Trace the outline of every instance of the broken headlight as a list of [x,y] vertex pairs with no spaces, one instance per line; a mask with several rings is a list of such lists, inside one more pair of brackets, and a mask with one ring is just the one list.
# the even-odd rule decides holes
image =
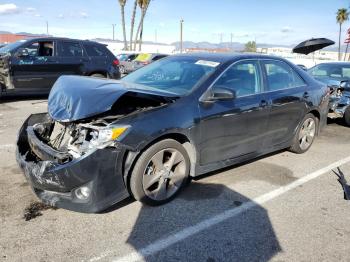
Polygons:
[[93,131],[91,135],[92,135],[93,139],[91,140],[91,144],[95,147],[102,148],[116,141],[119,141],[126,135],[127,131],[130,127],[131,126],[115,126],[113,127],[101,128],[101,129]]

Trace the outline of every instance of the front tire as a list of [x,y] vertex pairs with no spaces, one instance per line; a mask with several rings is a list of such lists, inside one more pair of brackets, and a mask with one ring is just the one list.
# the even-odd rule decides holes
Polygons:
[[305,116],[300,125],[293,140],[293,144],[290,148],[290,152],[291,151],[298,154],[306,153],[304,152],[308,151],[313,143],[317,133],[318,127],[318,119],[312,114],[310,113]]
[[132,171],[130,179],[130,190],[135,199],[149,205],[160,205],[171,201],[181,190],[186,183],[189,177],[190,161],[186,149],[178,142],[171,139],[165,139],[151,146],[145,151],[141,155],[137,161]]

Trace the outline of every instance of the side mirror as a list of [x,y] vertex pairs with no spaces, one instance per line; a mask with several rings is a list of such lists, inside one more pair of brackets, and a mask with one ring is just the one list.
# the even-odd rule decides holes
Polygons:
[[348,91],[349,89],[350,91],[350,82],[348,81],[342,81],[340,84],[340,88],[341,88]]
[[203,102],[212,102],[219,101],[232,100],[237,97],[235,91],[222,86],[215,86],[209,90],[203,99],[200,100]]
[[28,50],[24,48],[20,48],[16,53],[16,56],[19,57],[23,58],[24,57],[28,57],[29,55],[29,54]]

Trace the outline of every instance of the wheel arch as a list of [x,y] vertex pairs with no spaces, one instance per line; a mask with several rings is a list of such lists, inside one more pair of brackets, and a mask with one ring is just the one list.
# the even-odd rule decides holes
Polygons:
[[124,181],[125,185],[130,193],[129,182],[130,175],[137,161],[143,152],[147,150],[148,148],[156,143],[166,139],[172,139],[182,144],[186,151],[190,159],[190,177],[194,177],[196,168],[197,156],[197,152],[193,142],[185,135],[181,133],[168,133],[158,137],[147,143],[139,150],[135,152],[136,151],[128,151],[125,156],[123,163],[123,171]]
[[100,71],[102,70],[98,71],[93,71],[88,74],[88,76],[91,76],[95,74],[100,74],[106,77],[107,78],[108,77],[108,73],[105,71]]
[[320,112],[316,109],[313,109],[309,111],[308,114],[311,114],[315,116],[318,122],[317,125],[318,123],[317,131],[317,135],[319,135],[320,129],[320,124],[321,116]]

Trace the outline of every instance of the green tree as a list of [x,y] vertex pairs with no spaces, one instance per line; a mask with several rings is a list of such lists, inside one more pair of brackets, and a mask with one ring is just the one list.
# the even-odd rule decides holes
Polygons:
[[138,5],[141,10],[141,16],[137,31],[135,38],[134,45],[134,50],[136,50],[137,43],[139,40],[139,50],[140,52],[142,43],[143,27],[144,19],[145,17],[151,0],[138,0]]
[[125,9],[126,1],[128,0],[118,0],[121,8],[122,25],[123,33],[124,46],[124,50],[127,50],[128,48],[126,36],[126,32],[125,15]]
[[245,44],[245,47],[244,51],[247,52],[256,52],[256,42],[254,41],[250,41]]
[[341,52],[340,54],[341,48],[341,42],[342,26],[344,22],[349,20],[349,12],[344,8],[340,8],[342,9],[338,9],[336,16],[336,20],[339,25],[339,36],[338,53],[338,60],[341,60]]
[[130,50],[133,50],[132,45],[133,41],[133,37],[135,22],[136,13],[138,4],[138,0],[135,0],[134,3],[133,10],[131,18],[131,22],[130,37]]

